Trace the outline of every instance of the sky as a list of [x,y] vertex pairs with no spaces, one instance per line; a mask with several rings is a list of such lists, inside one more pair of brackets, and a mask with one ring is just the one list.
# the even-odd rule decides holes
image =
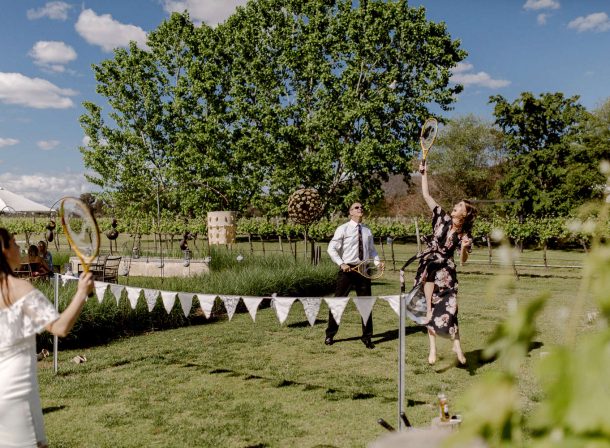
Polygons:
[[[244,0],[86,0],[79,2],[64,1],[0,0],[0,187],[50,206],[65,195],[75,196],[97,190],[83,177],[86,171],[78,148],[84,144],[84,135],[78,121],[84,110],[81,103],[91,101],[107,109],[104,99],[95,93],[96,84],[91,66],[112,58],[114,48],[127,46],[131,39],[144,46],[147,33],[153,30],[174,11],[188,10],[192,19],[213,26],[226,20]],[[487,103],[490,95],[501,95],[512,102],[525,90],[538,95],[547,92],[562,92],[568,96],[578,95],[583,106],[591,111],[610,97],[610,0],[410,0],[410,6],[425,6],[429,20],[446,23],[449,34],[460,41],[468,56],[453,72],[452,81],[465,86],[449,116],[473,114],[492,121],[493,107]]]

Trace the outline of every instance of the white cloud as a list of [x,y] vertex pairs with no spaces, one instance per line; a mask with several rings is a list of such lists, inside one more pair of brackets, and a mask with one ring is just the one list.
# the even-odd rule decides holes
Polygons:
[[600,32],[604,32],[610,30],[610,22],[609,18],[607,14],[603,12],[597,12],[589,15],[585,17],[579,17],[573,20],[568,24],[568,28],[577,30],[579,32],[591,31]]
[[10,73],[0,72],[0,102],[8,104],[13,104],[40,109],[52,108],[61,109],[69,108],[75,106],[69,97],[79,93],[71,89],[63,89],[46,80],[39,78],[30,78],[19,73]]
[[544,13],[542,13],[537,16],[537,23],[540,25],[545,25],[547,22],[548,14]]
[[523,7],[524,9],[529,10],[554,9],[559,9],[560,5],[559,1],[555,0],[527,0]]
[[97,15],[92,9],[85,9],[81,13],[75,25],[76,30],[89,44],[100,46],[104,52],[109,52],[118,47],[128,47],[130,41],[135,41],[141,49],[147,49],[146,42],[147,36],[145,31],[136,25],[124,24],[114,20],[110,14]]
[[472,64],[465,62],[458,62],[455,68],[452,69],[452,73],[454,74],[466,72],[471,70],[474,68]]
[[57,140],[41,140],[36,143],[39,148],[43,150],[49,150],[53,149],[59,145],[61,143]]
[[86,181],[83,173],[78,173],[68,172],[51,175],[44,173],[38,173],[23,175],[7,173],[0,174],[0,185],[14,193],[19,194],[48,206],[51,206],[62,197],[69,196],[79,197],[82,193],[98,191],[98,187],[94,186]]
[[72,47],[60,41],[38,41],[32,48],[28,54],[33,58],[35,64],[55,72],[63,72],[65,69],[64,65],[76,59],[78,55]]
[[194,22],[204,22],[210,26],[214,26],[225,21],[228,17],[234,13],[237,6],[241,6],[246,4],[248,0],[163,0],[164,9],[169,13],[176,12],[183,13],[186,9]]
[[457,84],[461,84],[465,86],[473,85],[490,88],[499,88],[508,86],[511,81],[499,79],[494,79],[487,73],[482,71],[475,73],[470,71],[475,67],[471,64],[466,62],[460,62],[452,71],[451,81]]
[[28,9],[27,14],[28,19],[32,20],[39,19],[44,17],[48,17],[49,19],[66,21],[68,17],[68,12],[73,6],[61,1],[53,1],[46,3],[43,7],[36,9]]
[[4,138],[0,137],[0,148],[7,146],[11,146],[15,145],[19,143],[19,140],[12,138]]
[[82,146],[83,146],[87,147],[91,141],[91,138],[89,136],[85,135],[82,139]]

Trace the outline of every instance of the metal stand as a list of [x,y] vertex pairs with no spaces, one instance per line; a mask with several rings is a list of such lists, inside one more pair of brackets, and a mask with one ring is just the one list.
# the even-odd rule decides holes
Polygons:
[[[53,369],[55,375],[58,371],[58,338],[55,334],[53,337]],[[57,312],[59,312],[59,274],[55,273],[54,276],[54,305]]]
[[405,287],[404,270],[400,269],[400,285],[401,283],[399,298],[399,349],[398,370],[399,374],[398,383],[398,426],[399,430],[403,430],[405,425],[402,416],[405,415],[405,421],[406,417],[404,406],[405,388],[405,362],[406,352],[405,329],[405,317],[406,313],[404,297]]
[[[405,287],[404,268],[409,262],[400,270],[400,283],[399,306],[399,320],[398,324],[399,338],[398,367],[398,415],[397,419],[398,425],[398,430],[401,431],[411,426],[405,412],[405,367],[406,349],[405,328],[406,304],[404,299]],[[380,418],[377,422],[382,426],[389,431],[395,431],[394,427],[387,423],[384,419]]]

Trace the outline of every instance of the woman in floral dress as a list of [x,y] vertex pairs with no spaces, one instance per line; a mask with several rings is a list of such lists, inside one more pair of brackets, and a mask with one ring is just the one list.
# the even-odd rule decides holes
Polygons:
[[470,234],[477,211],[469,201],[464,200],[454,205],[452,212],[447,214],[429,194],[427,174],[427,165],[420,165],[420,171],[422,175],[422,196],[433,213],[433,234],[426,239],[427,248],[419,256],[419,265],[415,280],[416,285],[423,281],[427,308],[427,324],[430,346],[428,361],[431,366],[436,362],[436,335],[449,338],[453,341],[453,350],[456,354],[460,364],[466,364],[466,359],[461,348],[458,323],[458,308],[457,299],[458,285],[455,262],[453,257],[456,250],[459,251],[461,264],[465,263],[472,246],[472,238]]

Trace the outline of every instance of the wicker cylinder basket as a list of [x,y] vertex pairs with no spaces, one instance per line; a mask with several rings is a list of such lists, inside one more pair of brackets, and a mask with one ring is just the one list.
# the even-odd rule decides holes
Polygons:
[[234,244],[236,239],[236,211],[216,211],[207,213],[207,223],[208,241],[210,245]]

